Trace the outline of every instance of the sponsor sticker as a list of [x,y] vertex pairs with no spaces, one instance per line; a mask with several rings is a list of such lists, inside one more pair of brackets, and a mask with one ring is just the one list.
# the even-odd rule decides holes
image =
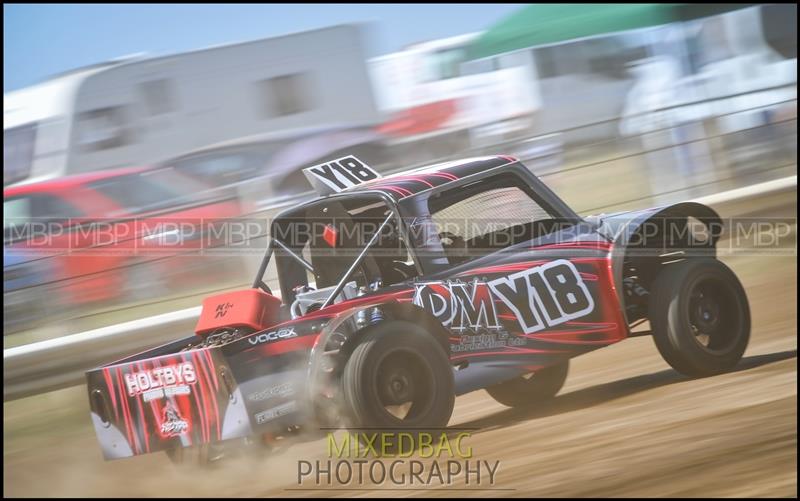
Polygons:
[[248,340],[251,345],[256,345],[269,342],[296,337],[297,334],[293,327],[290,327],[285,329],[281,329],[265,333],[262,333],[249,337]]
[[296,401],[292,401],[256,414],[255,413],[256,424],[262,424],[293,412],[297,410],[297,405]]
[[[145,401],[161,398],[164,394],[171,395],[181,395],[190,393],[190,385],[195,384],[197,380],[195,368],[191,362],[183,363],[149,369],[143,371],[127,373],[124,377],[128,395],[132,397],[141,394],[145,394]],[[171,393],[166,393],[167,389]]]
[[172,396],[187,395],[191,393],[189,386],[183,385],[181,386],[163,388],[159,388],[142,393],[142,397],[145,403],[146,402]]
[[189,423],[180,414],[178,410],[171,402],[168,401],[162,412],[162,421],[160,429],[162,436],[167,437],[172,437],[181,435],[187,432],[189,428]]
[[270,387],[254,393],[249,394],[247,398],[251,401],[256,402],[268,400],[274,398],[285,398],[294,395],[294,388],[292,384],[287,382],[276,386]]

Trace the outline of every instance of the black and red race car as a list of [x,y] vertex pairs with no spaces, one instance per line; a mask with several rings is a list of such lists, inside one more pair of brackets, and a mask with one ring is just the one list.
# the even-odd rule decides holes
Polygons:
[[[483,388],[504,406],[531,406],[555,395],[564,384],[570,358],[636,335],[651,335],[664,358],[678,371],[691,376],[708,376],[732,368],[740,359],[750,338],[748,298],[735,274],[716,258],[716,245],[724,227],[714,210],[693,202],[631,212],[581,218],[514,157],[497,156],[455,161],[383,177],[352,155],[306,170],[313,185],[326,194],[282,213],[271,222],[269,245],[252,288],[206,298],[195,334],[87,372],[92,419],[106,459],[166,450],[175,459],[189,446],[216,447],[223,443],[342,425],[374,429],[439,429],[448,425],[456,396]],[[272,292],[263,279],[273,258],[281,290]]]

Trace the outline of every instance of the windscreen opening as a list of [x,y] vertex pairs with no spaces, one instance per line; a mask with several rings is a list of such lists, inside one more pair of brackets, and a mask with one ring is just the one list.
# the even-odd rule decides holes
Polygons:
[[555,212],[538,199],[523,180],[512,174],[504,174],[475,183],[451,189],[429,199],[429,209],[432,221],[450,265],[454,265],[484,256],[495,251],[551,233],[574,223],[558,219]]

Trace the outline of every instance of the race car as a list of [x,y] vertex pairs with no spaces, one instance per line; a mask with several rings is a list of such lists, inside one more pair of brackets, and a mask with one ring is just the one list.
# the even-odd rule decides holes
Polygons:
[[[482,389],[503,405],[514,407],[535,406],[556,395],[564,383],[571,358],[631,337],[649,335],[667,362],[682,374],[701,378],[731,369],[740,360],[750,337],[750,313],[744,289],[732,271],[716,258],[716,245],[723,230],[721,218],[709,207],[691,202],[630,212],[581,218],[514,157],[495,156],[453,161],[383,177],[353,155],[305,170],[321,196],[280,213],[271,223],[269,244],[251,288],[205,298],[195,334],[87,372],[91,416],[106,460],[162,451],[177,459],[189,448],[218,450],[238,441],[267,442],[298,432],[342,427],[382,430],[440,430],[449,424],[456,396]],[[271,290],[264,275],[274,258],[280,290]]]
[[234,260],[214,261],[196,255],[195,251],[209,240],[214,221],[241,216],[240,205],[232,193],[215,189],[213,194],[207,185],[169,169],[154,170],[149,167],[125,167],[12,185],[4,188],[4,303],[25,305],[25,308],[6,308],[5,313],[14,319],[15,328],[31,328],[30,318],[52,321],[63,316],[109,305],[150,299],[157,293],[165,294],[169,288],[188,287],[212,275],[230,274]]

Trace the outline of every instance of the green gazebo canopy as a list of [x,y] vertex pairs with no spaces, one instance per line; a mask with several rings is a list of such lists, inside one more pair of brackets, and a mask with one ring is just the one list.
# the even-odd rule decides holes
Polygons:
[[759,4],[535,4],[525,7],[493,26],[476,40],[468,49],[468,59],[477,59],[524,48],[561,42],[569,40],[696,19],[740,9]]

